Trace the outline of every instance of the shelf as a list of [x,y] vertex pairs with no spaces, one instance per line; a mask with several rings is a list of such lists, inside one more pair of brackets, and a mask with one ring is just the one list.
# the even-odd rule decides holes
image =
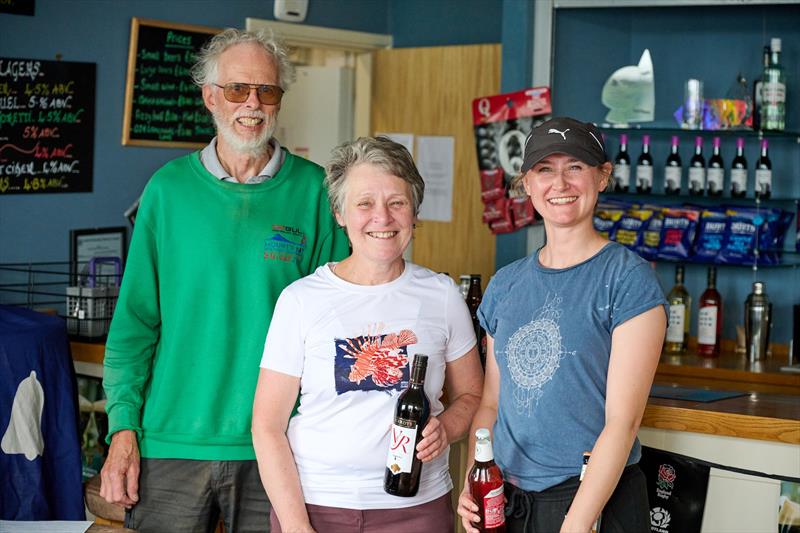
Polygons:
[[745,129],[704,130],[684,129],[677,126],[663,123],[654,123],[653,122],[626,126],[628,127],[615,127],[606,123],[601,123],[597,125],[603,132],[610,133],[626,133],[633,132],[637,133],[660,132],[667,134],[678,135],[689,135],[693,134],[705,136],[738,137],[761,138],[779,138],[794,139],[800,144],[800,131],[769,131]]
[[[790,251],[784,251],[772,252],[772,253],[780,253],[779,264],[774,264],[759,263],[756,265],[749,263],[738,264],[701,261],[696,261],[691,258],[683,259],[676,259],[656,258],[654,261],[658,263],[673,264],[696,265],[704,267],[711,266],[729,268],[738,268],[753,269],[755,265],[759,269],[800,268],[800,252]],[[758,252],[762,255],[770,252],[765,251]]]
[[684,194],[678,195],[667,194],[658,191],[654,191],[650,193],[644,193],[630,192],[626,193],[614,192],[601,192],[600,198],[629,199],[639,202],[649,202],[647,201],[660,202],[666,200],[671,200],[685,204],[688,203],[695,203],[703,206],[708,205],[719,206],[721,201],[726,205],[736,205],[740,207],[752,208],[759,203],[766,205],[781,203],[796,203],[800,201],[797,197],[785,196],[772,196],[766,199],[757,199],[753,197],[735,198],[728,196],[718,196],[714,197],[704,196],[692,196]]

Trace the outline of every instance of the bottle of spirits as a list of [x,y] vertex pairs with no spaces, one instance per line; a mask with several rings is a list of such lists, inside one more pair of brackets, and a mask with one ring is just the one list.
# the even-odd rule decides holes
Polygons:
[[486,340],[485,333],[480,324],[478,316],[478,309],[482,300],[481,279],[481,274],[472,274],[470,277],[470,284],[466,300],[467,305],[471,316],[472,322],[476,337],[480,360],[483,367],[485,368],[486,348]]
[[731,166],[731,172],[730,189],[731,197],[738,198],[742,198],[746,196],[747,190],[747,162],[744,153],[744,138],[737,138],[736,145],[736,155],[732,161]]
[[713,137],[713,148],[712,155],[709,159],[707,173],[707,195],[711,197],[722,195],[724,186],[724,167],[723,160],[720,154],[720,137]]
[[707,288],[702,294],[699,300],[698,319],[698,343],[697,350],[700,355],[711,357],[715,357],[719,355],[720,351],[720,341],[722,322],[722,302],[720,294],[716,288],[716,270],[713,266],[708,268]]
[[672,136],[670,153],[666,159],[664,173],[664,190],[665,194],[680,194],[682,179],[682,162],[678,151],[679,145],[679,136]]
[[780,62],[781,46],[781,39],[772,37],[770,46],[771,52],[769,64],[764,70],[762,77],[762,104],[761,125],[764,130],[784,131],[785,126],[786,84],[785,70]]
[[479,428],[476,432],[475,461],[467,477],[470,493],[479,508],[480,523],[474,525],[483,533],[500,533],[505,532],[505,516],[504,509],[505,503],[503,478],[500,468],[495,464],[489,429]]
[[668,295],[669,311],[668,325],[666,334],[665,351],[668,353],[677,354],[684,353],[687,346],[691,301],[689,294],[684,285],[684,267],[681,265],[676,266],[675,283]]
[[416,446],[422,438],[422,433],[430,415],[430,404],[424,390],[424,382],[427,366],[427,355],[415,354],[408,388],[400,394],[396,406],[393,424],[390,430],[389,446],[384,483],[385,492],[397,496],[408,497],[415,496],[418,491],[422,464],[416,453]]
[[637,160],[636,175],[636,192],[642,194],[648,194],[652,192],[653,176],[653,160],[650,151],[650,135],[643,135],[643,143],[642,152]]
[[760,156],[756,163],[755,170],[755,194],[757,198],[765,199],[770,197],[772,185],[772,177],[771,162],[768,156],[768,139],[762,139]]
[[[761,118],[763,107],[762,76],[754,80],[753,91],[753,119],[752,123],[753,129],[757,131],[762,129]],[[771,51],[769,46],[764,46],[762,54],[762,74],[769,68],[771,57]]]
[[625,193],[629,191],[631,161],[627,150],[628,140],[627,134],[620,134],[620,146],[619,151],[614,160],[613,176],[614,178],[614,192],[621,193]]
[[705,160],[702,154],[703,137],[697,136],[695,142],[695,152],[691,159],[688,172],[689,184],[689,194],[696,196],[702,196],[705,188],[706,174],[706,167]]

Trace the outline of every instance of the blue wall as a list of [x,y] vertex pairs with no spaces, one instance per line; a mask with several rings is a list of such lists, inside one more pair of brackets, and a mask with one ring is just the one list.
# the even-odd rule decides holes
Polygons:
[[[602,124],[608,111],[600,102],[601,89],[608,76],[619,67],[637,63],[644,48],[650,49],[655,71],[656,124],[674,128],[671,116],[683,99],[683,84],[688,77],[704,80],[706,98],[724,98],[740,71],[750,82],[760,74],[761,50],[771,37],[781,37],[783,46],[782,63],[787,67],[788,89],[787,129],[800,132],[800,5],[787,6],[753,6],[599,9],[562,9],[557,12],[555,25],[553,87],[554,113],[571,115]],[[746,267],[723,267],[718,270],[718,287],[723,297],[726,316],[724,338],[735,338],[735,324],[742,324],[744,301],[755,279],[765,281],[774,310],[773,340],[786,344],[791,337],[791,305],[800,303],[800,268],[761,268],[756,274]],[[773,165],[774,195],[786,198],[800,198],[800,148],[793,138],[770,138],[770,155]],[[660,186],[661,168],[668,152],[669,132],[652,132],[656,187]],[[706,266],[688,264],[686,285],[696,301],[706,286]],[[665,291],[673,285],[674,265],[659,262],[657,270]],[[727,166],[733,156],[735,135],[722,136],[722,154]],[[746,156],[750,164],[750,181],[758,142],[754,136],[746,138]],[[690,156],[693,134],[681,135],[681,153],[685,166]],[[630,150],[634,159],[640,152],[640,135],[633,134]],[[616,153],[619,144],[615,134],[608,141],[610,156]],[[788,201],[771,204],[794,211],[795,203]],[[705,151],[710,151],[711,135],[705,134]],[[795,231],[790,231],[786,245],[794,242]],[[696,319],[694,315],[691,322],[692,334],[696,334]]]
[[[24,261],[67,261],[69,229],[127,225],[121,213],[137,198],[150,175],[164,163],[187,152],[180,149],[128,147],[120,145],[131,17],[138,17],[219,27],[244,27],[246,17],[272,19],[273,3],[268,0],[242,0],[219,2],[203,0],[69,0],[37,0],[35,17],[0,14],[0,52],[1,56],[52,60],[60,53],[65,61],[96,62],[97,68],[94,192],[86,193],[0,196],[0,263]],[[388,8],[385,0],[355,0],[311,1],[306,24],[388,34]]]
[[389,0],[389,32],[393,35],[395,48],[496,43],[500,42],[501,34],[501,16],[503,9],[503,2],[496,0]]

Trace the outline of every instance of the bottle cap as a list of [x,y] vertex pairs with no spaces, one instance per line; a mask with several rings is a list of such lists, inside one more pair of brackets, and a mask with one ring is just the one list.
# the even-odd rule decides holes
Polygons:
[[643,144],[649,144],[650,142],[650,135],[643,135],[642,140]]
[[627,144],[628,140],[628,138],[627,134],[621,134],[620,137],[620,143],[623,144]]
[[676,145],[676,147],[679,143],[679,137],[677,136],[672,136],[671,141],[672,145]]
[[744,145],[744,138],[738,137],[736,143],[737,148],[742,148]]
[[713,140],[713,146],[715,147],[719,147],[720,145],[720,137],[714,137]]
[[698,146],[702,146],[703,144],[703,137],[699,136],[697,136],[695,141],[695,145]]
[[753,285],[753,290],[754,294],[759,294],[759,295],[764,293],[764,283],[762,282],[754,282]]
[[485,428],[478,428],[475,433],[476,439],[481,440],[486,440],[490,439],[490,433],[489,429]]
[[771,38],[770,45],[771,51],[774,52],[781,52],[781,39],[779,38]]

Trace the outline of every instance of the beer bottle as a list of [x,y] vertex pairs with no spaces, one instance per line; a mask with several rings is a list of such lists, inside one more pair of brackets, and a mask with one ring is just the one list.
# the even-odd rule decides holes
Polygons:
[[400,394],[396,406],[393,424],[390,431],[389,447],[386,466],[384,485],[384,491],[395,496],[410,497],[417,495],[419,486],[422,464],[416,453],[416,446],[422,438],[422,432],[430,416],[430,403],[424,391],[424,383],[428,357],[422,354],[415,354],[409,387]]
[[470,313],[477,341],[477,345],[481,364],[485,369],[486,351],[486,342],[485,333],[480,324],[477,313],[482,299],[481,278],[481,274],[472,274],[470,277],[470,284],[466,300]]
[[479,508],[478,514],[481,520],[476,526],[482,533],[500,533],[505,532],[505,515],[504,511],[505,503],[503,478],[500,470],[494,461],[489,429],[481,428],[476,431],[475,460],[468,476],[469,491]]

